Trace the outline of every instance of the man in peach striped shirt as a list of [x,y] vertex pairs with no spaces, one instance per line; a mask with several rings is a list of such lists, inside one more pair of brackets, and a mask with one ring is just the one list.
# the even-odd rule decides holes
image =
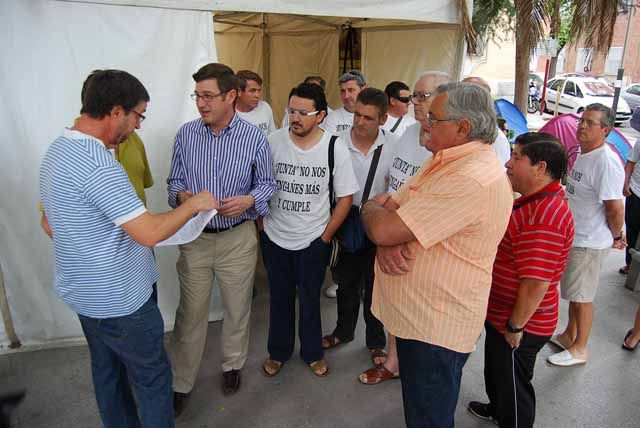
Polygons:
[[482,87],[467,83],[449,83],[438,87],[429,110],[429,134],[425,136],[425,146],[435,155],[392,197],[384,193],[365,203],[362,209],[362,218],[369,237],[378,247],[372,311],[397,338],[406,425],[410,428],[453,428],[462,369],[482,329],[490,290],[492,267],[498,245],[508,224],[513,199],[510,185],[501,165],[490,145],[495,140],[496,118],[490,96]]

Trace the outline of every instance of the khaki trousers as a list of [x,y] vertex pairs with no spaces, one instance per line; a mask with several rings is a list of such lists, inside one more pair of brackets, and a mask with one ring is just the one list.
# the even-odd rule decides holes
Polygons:
[[250,314],[257,254],[257,234],[253,221],[247,221],[237,227],[217,234],[203,233],[195,241],[180,246],[180,255],[176,266],[180,284],[180,298],[170,347],[174,382],[174,391],[185,393],[192,391],[202,358],[205,345],[212,286],[215,275],[219,283],[224,314],[222,333],[223,371],[242,369],[247,357],[249,338]]

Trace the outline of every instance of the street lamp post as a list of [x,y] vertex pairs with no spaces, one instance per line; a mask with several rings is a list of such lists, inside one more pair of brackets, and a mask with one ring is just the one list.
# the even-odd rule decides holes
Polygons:
[[614,98],[612,106],[613,114],[615,119],[617,114],[617,110],[624,72],[624,61],[627,44],[630,31],[631,22],[632,14],[635,10],[633,6],[633,0],[627,0],[626,5],[628,17],[625,37],[624,41],[622,54],[620,62],[620,66],[618,70],[615,85]]

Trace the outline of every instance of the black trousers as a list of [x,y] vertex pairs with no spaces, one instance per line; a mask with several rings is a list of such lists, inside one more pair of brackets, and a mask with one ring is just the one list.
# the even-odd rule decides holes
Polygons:
[[627,240],[627,245],[625,255],[626,264],[630,266],[631,260],[631,256],[629,252],[629,248],[635,248],[636,243],[640,230],[640,198],[632,192],[630,196],[626,197],[625,206],[625,220]]
[[489,410],[497,420],[500,428],[530,428],[534,426],[535,416],[535,393],[532,382],[534,367],[537,354],[551,336],[537,336],[524,333],[519,347],[514,351],[506,341],[503,335],[490,324],[485,322],[486,333],[485,348],[485,364],[484,373],[486,393],[489,399]]
[[333,334],[342,341],[352,341],[359,316],[360,299],[363,303],[363,315],[366,326],[366,347],[371,348],[384,348],[386,344],[386,338],[383,325],[371,312],[371,305],[374,276],[374,268],[376,247],[372,245],[360,251],[353,253],[341,252],[338,265],[332,271],[334,281],[338,284],[337,299],[338,320]]

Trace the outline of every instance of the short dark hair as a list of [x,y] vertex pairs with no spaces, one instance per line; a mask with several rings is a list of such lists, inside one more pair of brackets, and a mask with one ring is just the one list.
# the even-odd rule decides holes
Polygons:
[[528,157],[533,166],[541,161],[545,161],[547,166],[546,169],[547,174],[556,180],[560,180],[566,173],[568,164],[568,156],[565,147],[553,136],[547,133],[539,132],[530,132],[519,135],[514,142],[521,148],[521,153]]
[[613,128],[615,123],[615,118],[612,109],[600,103],[593,103],[588,105],[585,109],[585,111],[597,111],[601,112],[601,127]]
[[248,70],[242,70],[235,73],[238,78],[239,89],[245,92],[248,81],[255,81],[260,85],[264,84],[262,78],[256,73],[252,71]]
[[410,91],[409,86],[403,82],[399,81],[392,81],[385,87],[384,91],[390,102],[391,98],[399,99],[401,90],[405,90]]
[[289,99],[293,96],[298,96],[298,97],[312,100],[314,103],[314,108],[318,111],[327,111],[327,104],[326,97],[323,90],[319,85],[311,83],[302,83],[290,90]]
[[217,82],[218,87],[221,92],[227,92],[231,90],[238,90],[239,84],[238,79],[231,68],[225,64],[217,63],[210,63],[200,68],[195,74],[191,75],[196,83],[204,80],[215,79]]
[[121,106],[127,114],[141,102],[148,102],[150,99],[148,92],[142,83],[134,76],[124,71],[111,69],[107,70],[95,70],[87,77],[83,84],[81,92],[81,99],[82,105],[80,114],[88,114],[91,118],[100,119],[109,114],[114,107]]
[[366,84],[366,80],[364,76],[361,71],[355,70],[351,70],[339,76],[339,85],[351,81],[355,81],[362,89]]
[[387,113],[388,109],[388,102],[387,95],[379,89],[370,87],[362,90],[358,95],[356,101],[361,103],[365,105],[372,105],[377,107],[378,111],[381,116]]
[[317,76],[311,75],[312,76],[308,76],[304,79],[304,83],[311,83],[318,82],[318,85],[322,87],[323,90],[326,90],[326,81],[321,76]]

